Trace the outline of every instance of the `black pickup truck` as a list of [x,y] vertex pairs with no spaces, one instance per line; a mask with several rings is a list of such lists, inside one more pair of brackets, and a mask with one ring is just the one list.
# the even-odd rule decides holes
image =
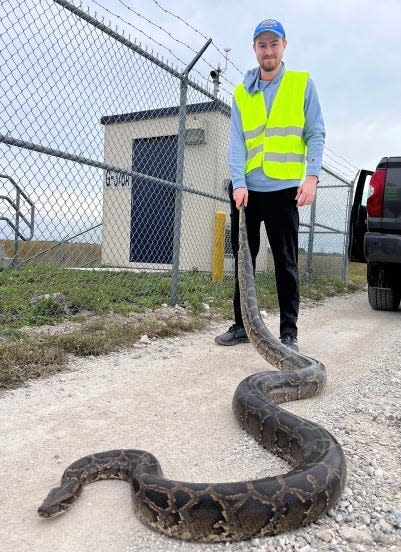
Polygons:
[[371,307],[376,310],[397,310],[401,300],[401,157],[383,157],[377,166],[376,171],[361,170],[357,176],[353,204],[351,212],[348,256],[349,260],[358,262],[367,263],[368,297]]

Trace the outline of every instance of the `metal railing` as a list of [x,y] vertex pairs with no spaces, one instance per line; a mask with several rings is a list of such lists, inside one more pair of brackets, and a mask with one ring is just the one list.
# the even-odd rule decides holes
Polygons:
[[[0,200],[5,202],[10,206],[14,216],[13,219],[7,216],[0,214],[0,220],[4,220],[7,224],[14,232],[14,254],[10,266],[15,267],[19,266],[19,240],[28,241],[32,239],[34,234],[34,226],[35,206],[31,200],[15,181],[13,178],[5,174],[0,174],[0,179],[7,179],[12,185],[15,192],[15,200],[13,200],[8,196],[4,195],[0,195]],[[27,218],[23,213],[22,207],[22,199],[28,204],[28,208],[29,214]],[[21,229],[21,222],[25,223],[29,233],[25,234]]]

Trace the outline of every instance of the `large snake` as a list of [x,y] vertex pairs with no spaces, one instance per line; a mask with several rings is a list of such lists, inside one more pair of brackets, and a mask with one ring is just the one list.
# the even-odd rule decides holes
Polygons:
[[52,489],[38,510],[40,516],[48,518],[61,514],[76,501],[84,484],[101,479],[115,478],[129,480],[132,492],[133,509],[143,523],[155,530],[169,536],[182,539],[212,542],[223,541],[236,541],[275,534],[294,529],[312,522],[335,505],[345,485],[346,465],[341,447],[330,433],[318,425],[288,412],[276,405],[287,401],[312,397],[324,387],[326,377],[324,365],[316,360],[287,348],[268,331],[261,317],[257,301],[253,266],[248,245],[244,207],[240,208],[240,230],[239,275],[242,309],[245,327],[250,340],[258,352],[279,370],[253,374],[239,383],[233,398],[233,409],[241,427],[267,448],[292,464],[292,469],[285,474],[253,480],[210,484],[175,481],[164,478],[158,460],[149,452],[138,450],[116,450],[88,455],[73,463],[65,470],[59,487]]

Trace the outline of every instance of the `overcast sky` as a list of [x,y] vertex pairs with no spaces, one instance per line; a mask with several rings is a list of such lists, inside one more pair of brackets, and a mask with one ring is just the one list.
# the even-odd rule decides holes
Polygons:
[[[223,48],[230,48],[229,58],[242,73],[256,65],[252,45],[252,37],[255,26],[262,20],[268,18],[278,19],[286,29],[288,44],[284,60],[289,68],[309,71],[317,87],[326,126],[328,148],[358,168],[373,168],[383,155],[401,155],[401,0],[338,0],[331,2],[320,0],[277,0],[273,3],[257,0],[247,3],[221,0],[121,0],[86,0],[85,4],[119,27],[127,30],[142,43],[162,55],[164,59],[182,69],[183,65],[176,58],[188,64],[195,54],[187,47],[172,38],[183,42],[197,52],[206,41],[205,37],[210,37],[221,52],[211,45],[203,56],[211,66],[200,62],[195,68],[207,78],[212,65],[224,67]],[[224,75],[230,82],[222,81],[228,99],[233,84],[243,79],[241,75],[230,63]],[[172,12],[194,27],[198,32],[192,30],[176,17],[165,12],[162,8]],[[114,16],[100,8],[99,3],[118,16]],[[152,37],[153,42],[133,26]],[[191,73],[196,79],[200,79],[199,73]],[[153,25],[142,18],[152,20]]]

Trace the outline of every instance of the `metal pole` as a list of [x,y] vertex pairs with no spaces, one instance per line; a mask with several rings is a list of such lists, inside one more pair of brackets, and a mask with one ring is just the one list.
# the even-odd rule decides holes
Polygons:
[[346,216],[346,224],[344,240],[344,248],[345,250],[343,256],[343,264],[342,277],[343,281],[346,281],[348,276],[348,270],[349,264],[348,259],[349,237],[349,233],[351,221],[352,200],[353,196],[354,189],[355,179],[354,179],[349,186],[347,201]]
[[16,190],[16,210],[15,227],[14,250],[14,254],[11,265],[14,269],[19,267],[19,231],[20,209],[20,191],[18,187]]
[[179,118],[177,153],[176,185],[174,224],[173,248],[171,293],[170,302],[172,306],[176,305],[178,301],[179,273],[180,249],[181,230],[183,185],[184,163],[185,136],[186,116],[187,91],[188,87],[188,74],[212,41],[210,38],[186,68],[182,74],[182,78],[180,81],[180,95]]
[[[0,134],[0,143],[6,144],[24,149],[41,153],[75,162],[85,166],[89,166],[105,170],[138,178],[146,177],[147,181],[173,189],[177,189],[177,183],[154,177],[128,169],[121,168],[108,164],[62,151],[50,148],[33,143],[17,139],[10,136]],[[204,197],[229,203],[228,199],[224,197],[202,191],[192,187],[182,186],[182,190]],[[14,182],[11,178],[0,174],[0,178],[5,177]],[[23,195],[24,198],[33,206],[28,197]],[[6,199],[6,196],[1,196],[0,199]],[[20,190],[22,194],[24,193]]]

